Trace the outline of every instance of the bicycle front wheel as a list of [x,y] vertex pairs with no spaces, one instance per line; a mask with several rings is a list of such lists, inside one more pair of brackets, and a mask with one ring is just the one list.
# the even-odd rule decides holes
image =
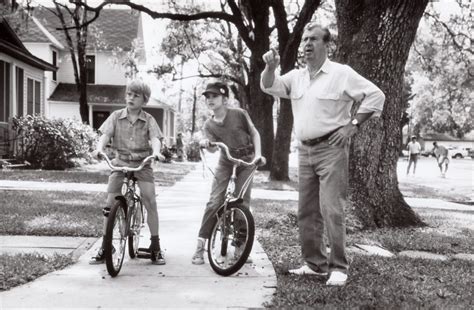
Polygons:
[[141,200],[137,200],[134,207],[133,212],[130,217],[131,217],[131,221],[129,234],[128,239],[128,249],[130,258],[135,258],[138,253],[140,234],[143,222],[143,208]]
[[121,200],[117,200],[111,209],[107,220],[104,250],[106,265],[108,273],[113,277],[117,276],[121,269],[125,254],[127,235],[127,231],[126,206],[125,202]]
[[253,217],[249,209],[240,205],[230,205],[224,213],[223,209],[218,216],[218,220],[213,228],[211,236],[209,240],[207,249],[209,262],[213,270],[218,274],[224,276],[228,276],[233,274],[239,270],[245,263],[252,249],[255,231],[255,226]]

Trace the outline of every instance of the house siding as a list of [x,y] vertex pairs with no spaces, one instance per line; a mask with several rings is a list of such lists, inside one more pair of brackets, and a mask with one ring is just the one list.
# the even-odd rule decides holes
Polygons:
[[[40,69],[33,67],[6,54],[0,53],[0,59],[11,64],[10,71],[10,110],[10,116],[17,115],[18,111],[17,102],[16,67],[20,67],[24,70],[23,105],[23,115],[27,115],[27,78],[40,82],[42,86],[44,85],[44,71]],[[40,107],[41,113],[45,114],[44,113],[45,104],[43,87],[41,88],[40,101]]]

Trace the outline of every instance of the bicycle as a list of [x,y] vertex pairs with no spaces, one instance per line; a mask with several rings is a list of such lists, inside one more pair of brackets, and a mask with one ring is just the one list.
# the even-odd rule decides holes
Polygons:
[[[255,224],[253,216],[249,208],[242,206],[243,197],[256,171],[260,158],[256,158],[251,162],[246,162],[231,156],[228,148],[224,143],[218,142],[211,142],[209,146],[217,146],[223,151],[229,161],[233,162],[232,174],[229,180],[223,204],[218,209],[216,214],[217,220],[212,230],[212,234],[208,241],[207,251],[209,262],[213,270],[218,274],[224,276],[228,276],[233,274],[239,270],[246,262],[249,256],[253,246],[255,231]],[[238,166],[251,166],[254,168],[242,187],[238,196],[235,195],[236,170]]]
[[104,253],[107,270],[112,277],[116,277],[119,273],[121,269],[125,255],[126,246],[128,241],[128,251],[130,258],[149,258],[150,254],[144,254],[141,252],[149,252],[148,249],[143,249],[139,248],[140,231],[145,222],[145,217],[143,204],[137,184],[137,180],[134,175],[134,172],[140,171],[150,160],[154,159],[154,156],[149,156],[144,159],[139,166],[135,168],[114,166],[105,153],[99,153],[99,157],[105,160],[112,171],[118,171],[124,173],[123,185],[121,190],[122,196],[117,196],[114,204],[110,209],[107,215],[106,232],[104,238]]

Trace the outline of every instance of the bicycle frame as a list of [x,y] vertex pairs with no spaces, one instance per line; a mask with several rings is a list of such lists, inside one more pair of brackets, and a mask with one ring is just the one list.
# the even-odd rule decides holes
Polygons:
[[[228,160],[232,163],[232,172],[228,182],[223,202],[216,211],[215,215],[216,219],[216,223],[209,241],[207,250],[210,264],[213,270],[220,275],[227,276],[233,274],[241,268],[247,259],[252,247],[254,235],[254,219],[249,209],[241,204],[250,185],[257,168],[257,164],[261,158],[256,158],[251,162],[247,162],[232,157],[226,145],[220,142],[216,142],[209,145],[219,147]],[[252,167],[248,176],[244,181],[239,191],[236,194],[237,168],[241,166]]]
[[[135,212],[136,202],[141,202],[141,198],[137,189],[136,183],[136,179],[134,177],[134,172],[140,171],[149,161],[154,159],[154,156],[151,155],[145,158],[139,166],[135,168],[125,167],[120,167],[114,166],[106,154],[100,153],[100,157],[104,158],[111,170],[124,173],[124,177],[121,192],[122,196],[127,204],[126,235],[129,236],[131,232],[130,229],[131,217]],[[115,198],[120,199],[119,196]],[[141,207],[144,206],[140,203]],[[141,220],[144,222],[144,219]]]
[[[139,187],[137,189],[137,180],[134,175],[135,171],[140,171],[155,156],[149,156],[143,160],[141,164],[135,168],[114,166],[105,154],[100,153],[99,157],[104,158],[112,171],[122,172],[124,175],[120,196],[115,197],[119,202],[111,208],[110,212],[113,216],[108,218],[106,231],[107,241],[105,248],[106,262],[107,270],[112,277],[117,276],[120,271],[125,253],[128,238],[128,250],[131,258],[138,256],[139,247],[139,232],[144,222],[143,209],[143,204],[140,195]],[[121,224],[118,228],[118,237],[115,237],[115,226],[117,222]],[[118,216],[117,218],[117,214],[122,214]]]

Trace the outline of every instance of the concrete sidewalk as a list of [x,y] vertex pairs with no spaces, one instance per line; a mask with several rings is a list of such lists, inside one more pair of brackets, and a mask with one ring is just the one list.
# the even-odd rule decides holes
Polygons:
[[[191,264],[191,257],[194,251],[199,227],[203,210],[207,201],[210,188],[210,178],[203,180],[201,169],[196,169],[171,188],[161,188],[158,198],[160,221],[160,238],[167,262],[164,266],[151,265],[149,261],[140,259],[132,260],[126,258],[121,272],[117,278],[110,278],[104,265],[88,265],[88,259],[96,253],[101,243],[101,238],[83,255],[79,259],[77,263],[65,269],[48,274],[22,286],[0,293],[0,308],[50,308],[54,307],[67,308],[71,307],[88,308],[251,308],[263,307],[264,302],[270,301],[276,287],[276,275],[270,261],[256,240],[251,254],[254,263],[245,265],[238,273],[230,277],[222,277],[213,272],[208,263],[198,266]],[[149,234],[146,228],[140,246],[147,247],[149,243]],[[57,184],[49,190],[56,190],[61,185]],[[0,187],[4,188],[5,182],[1,181]]]

